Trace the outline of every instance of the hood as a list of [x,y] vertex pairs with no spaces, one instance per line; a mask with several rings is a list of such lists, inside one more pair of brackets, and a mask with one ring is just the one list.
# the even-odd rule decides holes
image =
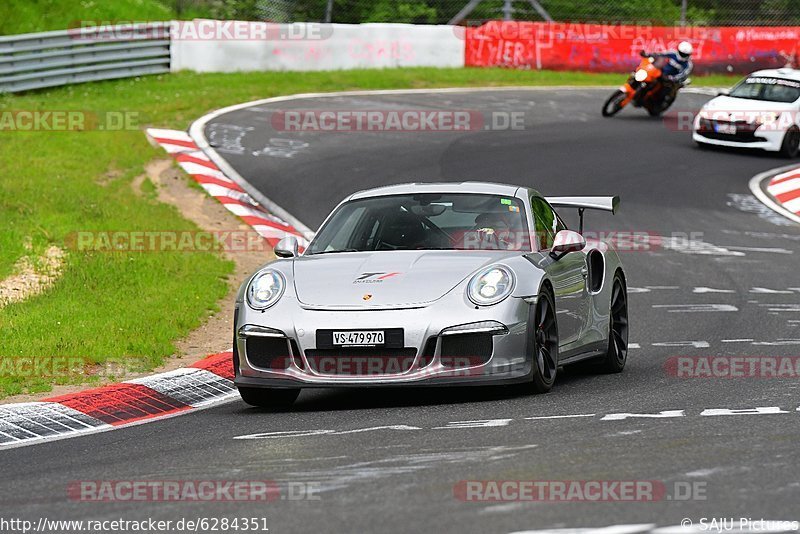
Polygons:
[[728,96],[718,96],[706,103],[701,110],[712,112],[716,111],[733,112],[756,112],[775,112],[790,111],[794,109],[794,103],[771,102],[732,97]]
[[294,285],[299,302],[308,307],[331,309],[378,309],[426,306],[442,297],[481,267],[521,253],[502,251],[383,251],[369,252],[323,254],[300,257],[294,261]]

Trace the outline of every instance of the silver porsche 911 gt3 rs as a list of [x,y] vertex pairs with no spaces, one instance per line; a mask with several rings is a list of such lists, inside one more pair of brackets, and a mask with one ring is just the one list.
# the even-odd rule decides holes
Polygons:
[[530,391],[546,392],[553,386],[559,366],[594,358],[604,372],[620,372],[626,363],[628,339],[626,276],[617,253],[604,242],[587,241],[580,233],[568,229],[553,207],[577,207],[583,228],[583,209],[617,210],[619,197],[570,197],[546,198],[526,187],[469,181],[465,183],[416,183],[377,188],[351,195],[330,214],[306,250],[299,254],[297,240],[288,236],[274,250],[279,259],[264,266],[242,285],[236,301],[233,360],[236,384],[244,401],[254,406],[287,407],[297,398],[301,388],[408,385],[420,386],[530,383]]

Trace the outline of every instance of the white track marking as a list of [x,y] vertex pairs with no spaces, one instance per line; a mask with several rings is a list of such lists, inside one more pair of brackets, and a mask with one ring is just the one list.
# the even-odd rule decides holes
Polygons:
[[559,419],[578,418],[593,417],[597,414],[584,414],[564,415],[542,416],[526,417],[523,419],[528,420],[540,420]]
[[631,413],[627,412],[619,413],[614,413],[603,416],[602,421],[614,421],[623,420],[631,418],[659,419],[666,418],[678,418],[686,416],[684,410],[667,410],[656,413]]
[[767,307],[769,312],[783,313],[784,312],[800,312],[800,304],[794,303],[790,304],[759,304],[760,307]]
[[[429,428],[421,428],[402,424],[374,427],[343,429],[338,430],[326,429],[272,431],[236,436],[230,438],[236,440],[250,440],[331,436],[386,430],[406,432],[411,431],[437,431],[455,428],[484,428],[491,432],[499,431],[498,427],[514,426],[510,422],[521,423],[528,421],[556,420],[574,418],[578,418],[599,423],[624,421],[641,423],[648,422],[652,424],[691,417],[721,417],[725,419],[733,415],[771,416],[775,415],[786,416],[800,416],[800,408],[771,406],[765,407],[691,409],[693,413],[688,416],[685,409],[659,411],[650,413],[621,412],[604,414],[584,414],[545,416],[534,416],[517,419],[506,419],[490,420],[494,424],[479,424],[475,426],[441,426]],[[630,435],[633,431],[626,431],[624,435]],[[525,447],[531,448],[538,446],[533,444]],[[477,421],[477,423],[486,423],[486,421]],[[496,425],[495,421],[503,421]],[[474,423],[468,421],[459,423]],[[619,431],[616,435],[622,435]]]
[[507,426],[513,419],[487,419],[489,420],[457,421],[448,422],[447,425],[439,427],[434,427],[434,429],[458,429],[479,428],[494,427]]
[[725,247],[711,244],[701,239],[693,239],[689,240],[681,238],[669,237],[660,237],[659,242],[664,249],[670,250],[685,254],[696,255],[729,256],[745,256],[745,252],[731,250]]
[[624,525],[615,525],[606,527],[594,528],[569,528],[547,529],[516,531],[509,534],[633,534],[650,532],[655,525],[653,524],[628,524]]
[[707,409],[700,413],[700,416],[714,416],[737,415],[753,415],[776,414],[780,414],[791,413],[791,412],[783,410],[779,407],[756,407],[758,408],[746,409]]
[[756,215],[760,218],[772,224],[779,226],[793,226],[792,221],[788,220],[765,205],[754,195],[728,194],[728,197],[731,199],[727,204],[745,213],[751,213]]
[[794,291],[790,289],[784,290],[776,290],[767,288],[759,287],[755,287],[750,290],[750,293],[759,294],[794,294]]
[[710,344],[706,341],[678,341],[674,342],[664,342],[652,343],[652,346],[657,347],[682,347],[705,348],[709,348]]
[[718,289],[707,287],[695,287],[692,292],[697,294],[712,293],[736,293],[736,290],[724,289]]
[[338,431],[333,434],[337,435],[341,435],[359,433],[382,430],[389,430],[410,431],[423,430],[419,427],[406,425],[388,425],[386,426],[380,426],[356,429],[352,430]]
[[669,304],[667,305],[652,305],[653,308],[665,309],[670,313],[694,313],[717,312],[736,312],[740,310],[735,306],[728,304]]
[[729,250],[749,252],[769,253],[782,254],[793,254],[793,251],[784,248],[768,247],[755,247],[733,246],[726,246]]

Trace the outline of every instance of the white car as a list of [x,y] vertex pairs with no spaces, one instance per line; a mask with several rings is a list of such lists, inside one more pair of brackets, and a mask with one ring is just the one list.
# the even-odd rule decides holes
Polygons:
[[800,141],[800,70],[788,68],[755,71],[729,91],[722,92],[703,106],[695,118],[693,125],[693,140],[700,146],[713,145],[761,149],[772,152],[778,152],[787,157],[797,157]]

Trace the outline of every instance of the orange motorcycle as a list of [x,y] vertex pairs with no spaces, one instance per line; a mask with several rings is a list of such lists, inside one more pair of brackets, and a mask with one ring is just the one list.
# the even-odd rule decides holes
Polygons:
[[644,107],[650,115],[656,117],[668,109],[674,101],[679,89],[689,83],[689,79],[683,83],[672,83],[666,82],[661,78],[662,70],[668,59],[660,56],[647,56],[643,54],[643,58],[636,70],[632,73],[626,83],[611,95],[605,103],[602,110],[602,116],[607,117],[613,116],[630,103],[635,107]]

